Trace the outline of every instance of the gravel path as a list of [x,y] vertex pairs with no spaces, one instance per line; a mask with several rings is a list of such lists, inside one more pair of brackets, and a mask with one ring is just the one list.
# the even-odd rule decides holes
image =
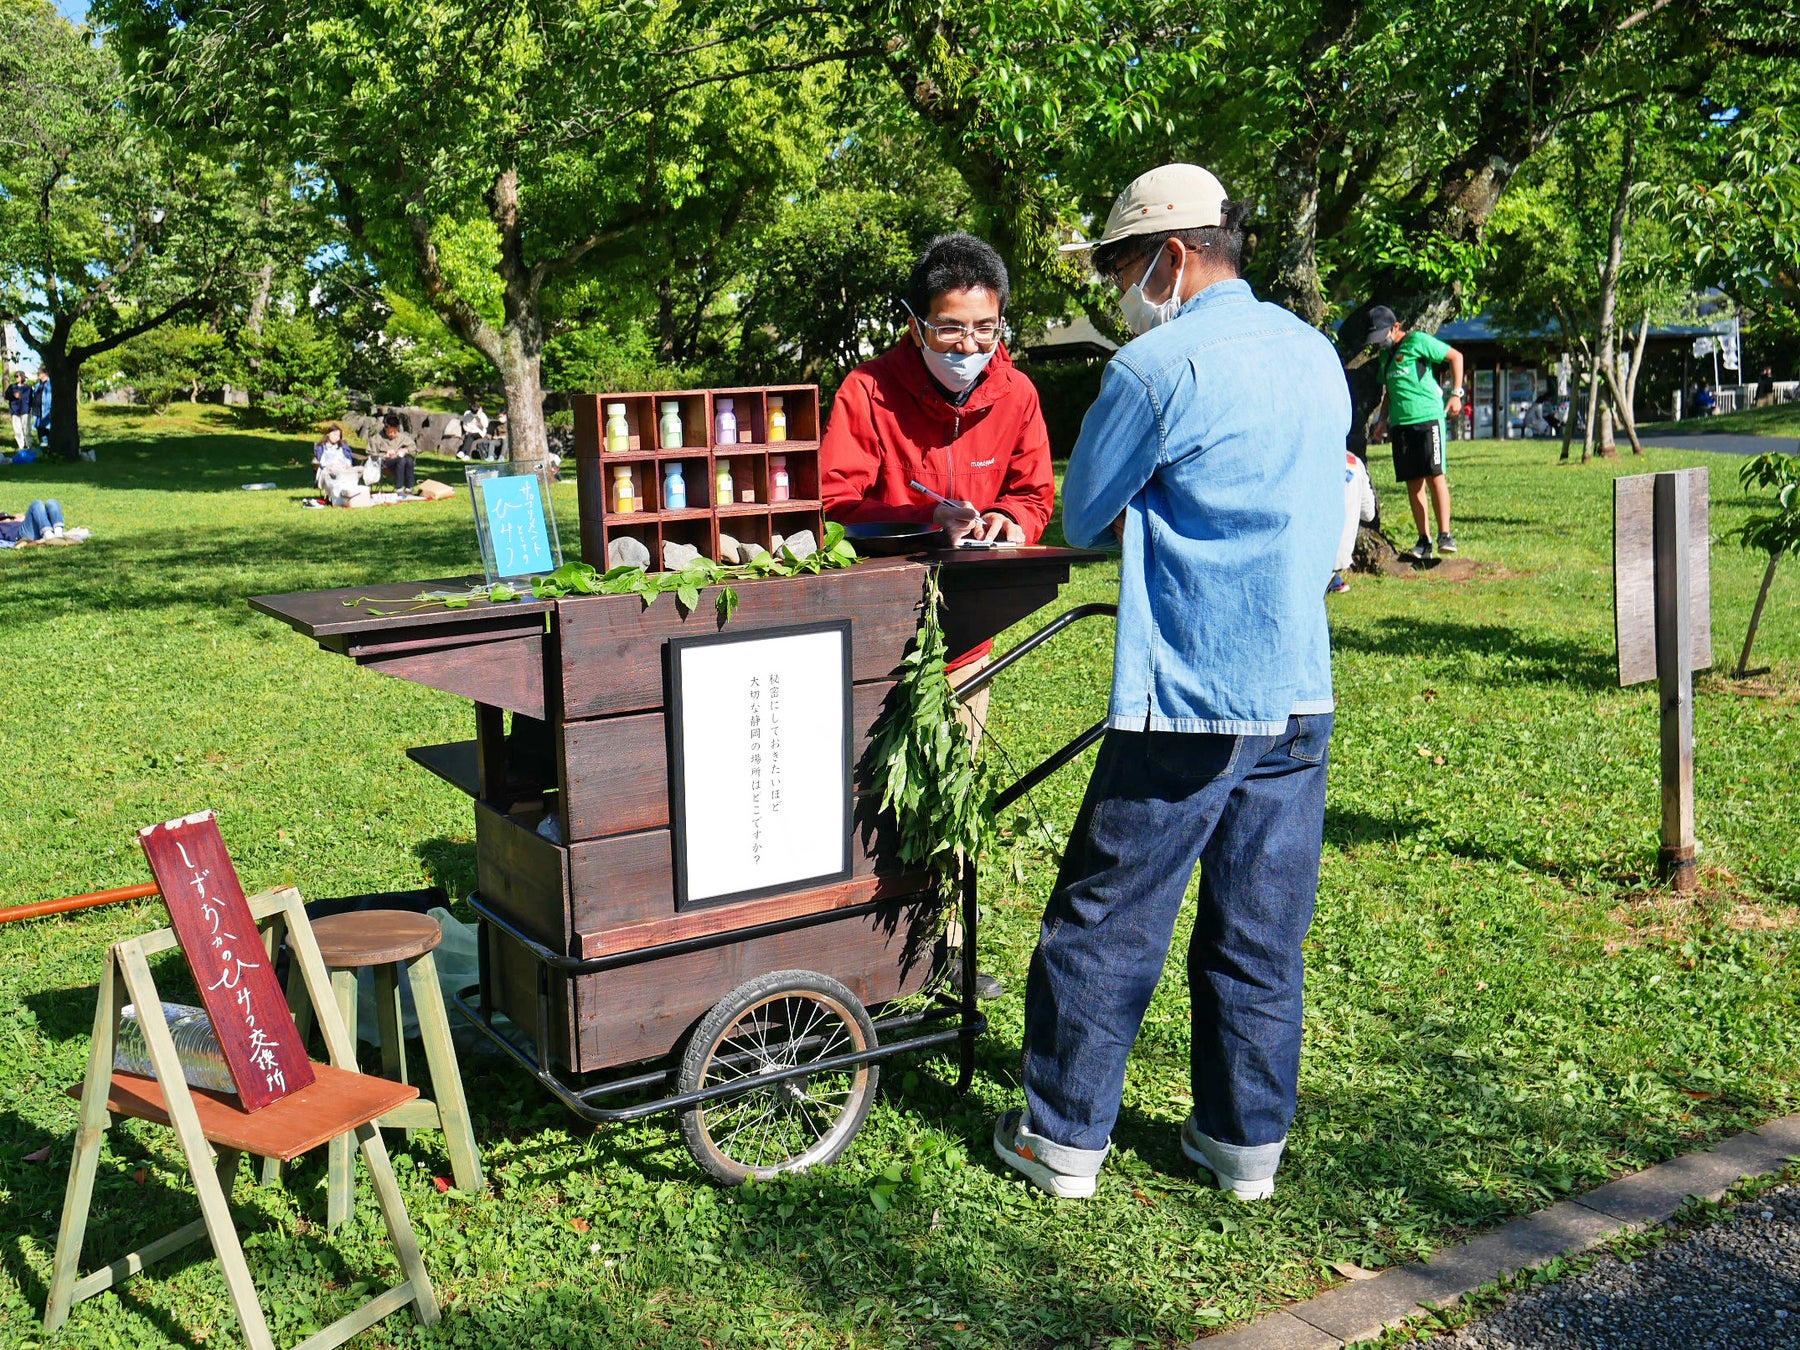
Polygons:
[[1737,1207],[1730,1218],[1671,1242],[1629,1263],[1608,1256],[1587,1272],[1512,1297],[1496,1311],[1435,1343],[1444,1350],[1780,1350],[1800,1346],[1800,1186],[1787,1184]]

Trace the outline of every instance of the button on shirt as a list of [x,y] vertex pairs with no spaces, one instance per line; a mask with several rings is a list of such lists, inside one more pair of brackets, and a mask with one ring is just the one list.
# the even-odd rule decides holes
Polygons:
[[1352,405],[1336,351],[1319,332],[1279,306],[1257,301],[1247,283],[1234,279],[1212,285],[1189,301],[1174,319],[1125,345],[1109,363],[1071,458],[1063,492],[1065,536],[1077,547],[1114,547],[1113,521],[1124,514],[1120,602],[1109,725],[1117,729],[1248,735],[1279,735],[1290,716],[1333,710],[1325,591],[1344,518],[1343,458]]

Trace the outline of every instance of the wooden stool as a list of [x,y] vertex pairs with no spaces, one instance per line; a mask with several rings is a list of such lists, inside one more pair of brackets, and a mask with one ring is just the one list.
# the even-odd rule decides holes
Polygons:
[[[311,926],[354,1052],[357,1042],[357,969],[373,966],[382,1077],[400,1083],[409,1083],[398,977],[403,966],[412,989],[422,1043],[436,1099],[419,1098],[382,1115],[376,1124],[385,1128],[404,1128],[409,1142],[417,1128],[442,1128],[457,1188],[472,1194],[482,1190],[484,1179],[432,951],[443,941],[440,924],[427,915],[395,910],[364,910],[317,918]],[[327,1228],[335,1228],[349,1217],[353,1187],[353,1154],[347,1137],[329,1143]],[[289,973],[290,998],[303,1038],[309,1033],[305,1000],[295,1000],[295,976]],[[263,1167],[265,1184],[279,1176],[280,1162],[270,1158]]]
[[[64,1203],[44,1324],[52,1332],[67,1320],[73,1303],[112,1288],[159,1259],[203,1238],[211,1239],[250,1350],[276,1350],[229,1207],[231,1187],[244,1153],[288,1161],[325,1142],[359,1143],[405,1279],[304,1341],[307,1350],[338,1346],[410,1302],[423,1326],[436,1325],[440,1311],[375,1120],[417,1097],[417,1088],[354,1072],[349,1040],[328,1005],[327,973],[310,938],[299,892],[285,888],[247,900],[272,956],[285,929],[298,974],[293,993],[307,1007],[316,1007],[330,1062],[314,1064],[315,1082],[254,1112],[245,1112],[237,1096],[188,1087],[147,958],[179,945],[174,929],[164,929],[111,947],[100,983],[86,1080],[69,1091],[81,1100],[81,1115]],[[173,1127],[197,1193],[203,1217],[80,1278],[80,1263],[102,1142],[116,1115]],[[155,1077],[113,1070],[121,1007],[135,1003]]]

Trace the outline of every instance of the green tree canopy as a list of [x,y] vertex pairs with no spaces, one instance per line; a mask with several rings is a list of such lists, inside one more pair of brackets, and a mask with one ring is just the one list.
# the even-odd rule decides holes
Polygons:
[[391,286],[420,298],[497,369],[505,385],[516,457],[526,461],[544,454],[541,359],[560,291],[601,273],[640,274],[655,288],[658,262],[692,270],[749,204],[773,198],[818,164],[825,149],[819,107],[844,41],[810,6],[742,26],[735,11],[609,0],[453,0],[429,6],[369,7],[344,0],[273,0],[251,8],[183,0],[104,0],[94,8],[134,63],[138,103],[193,144],[251,146],[316,169],[350,238],[374,260]]
[[288,213],[288,195],[243,166],[222,167],[200,156],[178,153],[130,114],[115,57],[41,0],[0,0],[0,313],[14,322],[51,376],[54,398],[51,449],[73,459],[79,447],[78,392],[83,363],[178,317],[215,308],[277,237],[276,221]]

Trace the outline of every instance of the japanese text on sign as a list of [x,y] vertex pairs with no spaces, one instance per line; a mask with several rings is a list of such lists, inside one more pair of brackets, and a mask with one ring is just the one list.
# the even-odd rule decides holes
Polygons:
[[140,839],[168,908],[171,920],[246,1110],[255,1110],[313,1082],[314,1074],[212,813],[205,812],[140,831]]

